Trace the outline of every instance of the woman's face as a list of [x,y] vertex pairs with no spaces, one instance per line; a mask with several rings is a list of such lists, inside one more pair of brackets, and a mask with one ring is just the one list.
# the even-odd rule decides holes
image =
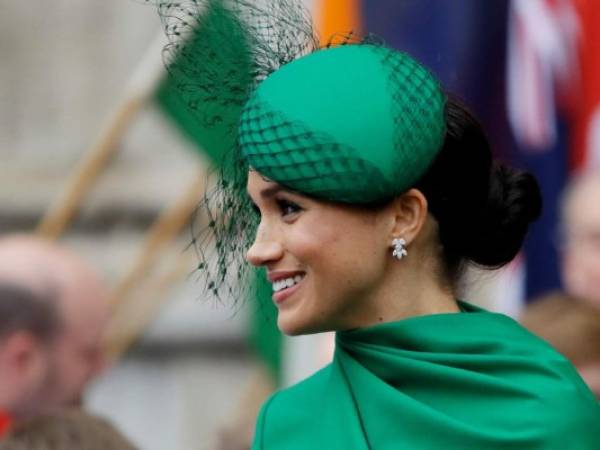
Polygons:
[[255,171],[249,171],[248,192],[261,217],[255,241],[247,253],[247,260],[254,265],[265,267],[273,287],[273,299],[278,309],[278,326],[284,333],[292,335],[351,328],[360,325],[360,319],[369,299],[380,288],[389,254],[388,223],[380,212],[316,200],[287,190],[263,177]]

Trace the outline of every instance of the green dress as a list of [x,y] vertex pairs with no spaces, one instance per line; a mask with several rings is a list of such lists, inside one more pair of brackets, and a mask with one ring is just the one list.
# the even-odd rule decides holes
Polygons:
[[394,449],[569,450],[585,450],[600,449],[600,405],[569,362],[543,341],[529,333],[509,317],[489,312],[461,302],[463,313],[422,316],[350,331],[337,332],[334,362],[301,383],[273,395],[262,407],[258,420],[253,450],[390,450]]

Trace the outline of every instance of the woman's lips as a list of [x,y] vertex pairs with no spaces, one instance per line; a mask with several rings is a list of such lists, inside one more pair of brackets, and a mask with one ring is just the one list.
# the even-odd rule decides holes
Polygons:
[[285,300],[295,293],[301,286],[306,276],[302,275],[302,279],[290,287],[287,287],[283,289],[273,293],[272,300],[278,305],[282,304]]

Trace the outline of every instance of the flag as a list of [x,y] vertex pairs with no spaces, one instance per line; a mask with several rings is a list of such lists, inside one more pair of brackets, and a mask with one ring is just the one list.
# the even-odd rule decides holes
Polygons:
[[[188,22],[176,22],[177,29],[167,31],[178,36],[186,32],[187,36],[183,44],[177,40],[166,47],[164,52],[167,60],[169,74],[163,79],[155,93],[155,98],[159,107],[166,115],[195,145],[196,149],[206,155],[217,165],[221,162],[224,154],[233,146],[236,134],[234,132],[241,114],[245,92],[253,82],[251,52],[251,45],[244,29],[238,18],[219,0],[207,1],[206,7],[199,17],[190,18]],[[198,80],[211,80],[214,84],[207,90]]]
[[390,46],[406,52],[432,70],[446,90],[456,95],[464,101],[482,122],[490,137],[496,156],[510,158],[510,142],[507,138],[508,126],[504,111],[505,98],[504,79],[507,5],[505,1],[454,0],[450,2],[446,0],[381,0],[376,2],[362,1],[362,12],[364,19],[364,29],[380,37]]
[[600,2],[593,0],[572,0],[579,27],[579,38],[577,51],[578,63],[575,67],[578,72],[579,87],[577,100],[572,119],[573,126],[572,151],[570,160],[571,166],[575,171],[591,167],[600,167],[600,13]]
[[568,159],[565,115],[557,104],[559,87],[564,89],[568,77],[565,71],[566,62],[571,55],[561,32],[560,10],[546,0],[521,1],[517,0],[511,3],[509,20],[507,82],[508,112],[515,143],[515,158],[521,166],[532,172],[537,178],[543,196],[543,208],[541,217],[531,227],[524,246],[526,298],[535,298],[549,291],[560,288],[559,258],[556,243],[558,217],[558,199],[566,181]]

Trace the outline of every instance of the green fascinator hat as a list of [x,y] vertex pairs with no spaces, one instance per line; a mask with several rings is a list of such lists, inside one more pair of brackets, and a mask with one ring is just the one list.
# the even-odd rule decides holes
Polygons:
[[247,297],[247,287],[256,285],[245,257],[246,251],[254,239],[258,218],[246,193],[248,170],[252,169],[289,189],[318,199],[355,204],[382,203],[408,189],[423,176],[441,148],[445,137],[445,97],[438,83],[428,70],[407,55],[390,48],[370,37],[357,42],[351,34],[340,42],[322,47],[313,27],[310,15],[299,0],[263,0],[256,2],[241,0],[199,0],[179,2],[146,0],[157,5],[169,42],[164,51],[171,84],[178,93],[180,103],[186,105],[206,153],[212,156],[218,176],[214,188],[207,191],[201,203],[194,231],[194,243],[200,258],[199,269],[206,279],[205,287],[217,298],[236,301]]
[[259,84],[244,107],[240,122],[238,138],[241,153],[251,167],[266,177],[300,193],[327,200],[360,204],[378,202],[398,195],[414,184],[425,172],[442,146],[445,132],[444,110],[445,98],[438,83],[426,69],[407,55],[385,47],[368,44],[355,44],[319,50],[283,66]]

